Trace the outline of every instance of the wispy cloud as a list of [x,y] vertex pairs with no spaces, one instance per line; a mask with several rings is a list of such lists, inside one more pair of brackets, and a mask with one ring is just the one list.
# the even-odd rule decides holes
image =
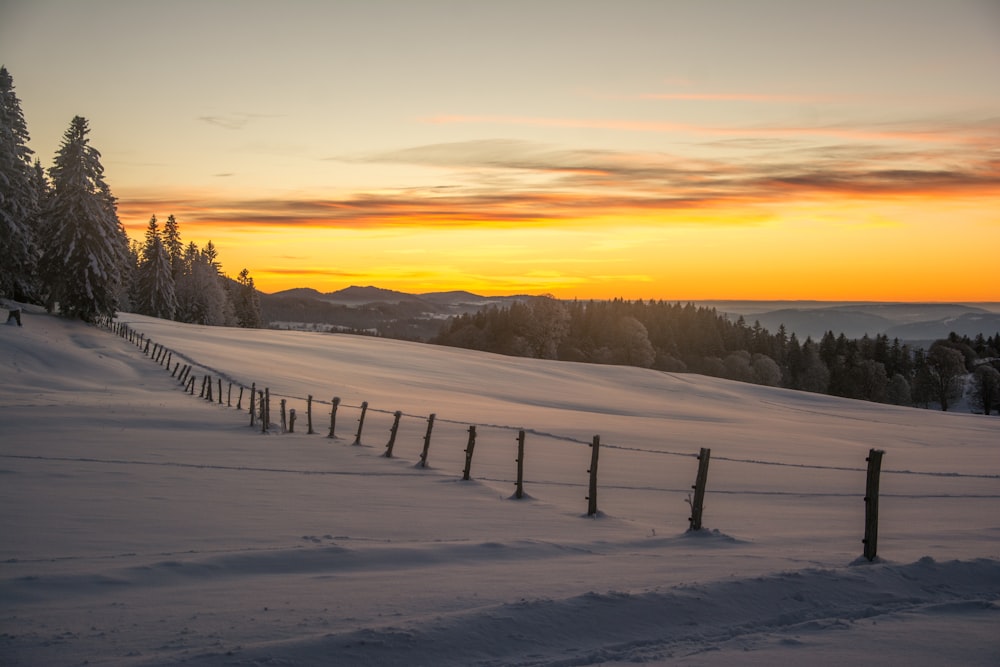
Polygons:
[[844,98],[828,95],[767,94],[761,93],[648,93],[638,95],[637,99],[673,101],[703,101],[773,103],[828,103],[846,100]]
[[266,114],[238,112],[221,115],[211,115],[199,116],[198,120],[214,126],[220,127],[231,130],[242,130],[253,121],[268,118],[275,118],[280,116]]
[[939,121],[931,123],[910,122],[894,123],[849,123],[818,125],[766,125],[743,127],[726,127],[667,122],[620,119],[534,117],[486,115],[439,115],[422,119],[429,124],[476,124],[508,126],[528,126],[552,128],[609,130],[635,132],[725,136],[745,138],[760,137],[831,137],[846,140],[936,142],[944,143],[970,139],[984,132],[1000,132],[1000,118],[990,118],[971,121]]
[[[332,198],[219,200],[211,197],[158,201],[120,196],[121,217],[145,223],[150,214],[175,214],[197,224],[265,228],[273,226],[363,228],[420,226],[435,227],[520,227],[643,219],[648,224],[670,224],[682,217],[669,213],[697,210],[741,210],[740,216],[716,216],[714,224],[753,224],[762,218],[750,211],[828,197],[870,199],[973,197],[1000,198],[1000,142],[982,129],[994,127],[987,122],[967,129],[971,138],[965,142],[890,144],[868,141],[811,143],[779,138],[741,137],[706,143],[701,159],[664,153],[569,149],[553,144],[501,139],[431,144],[343,159],[356,162],[401,164],[440,168],[443,182],[439,187],[404,188]],[[947,134],[944,124],[921,131]]]

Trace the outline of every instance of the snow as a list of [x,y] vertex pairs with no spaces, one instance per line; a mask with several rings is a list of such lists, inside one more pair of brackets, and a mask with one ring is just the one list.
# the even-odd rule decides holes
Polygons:
[[[22,327],[0,327],[0,665],[591,665],[840,665],[851,661],[914,665],[1000,665],[1000,419],[904,408],[642,369],[520,359],[383,339],[304,332],[192,326],[124,313],[119,319],[172,351],[174,361],[234,384],[233,407],[241,384],[270,388],[274,423],[280,398],[298,413],[294,434],[250,428],[246,394],[242,410],[186,394],[171,373],[129,342],[105,330],[28,310]],[[886,450],[881,483],[879,560],[861,559],[866,455],[870,447]],[[701,446],[712,448],[703,531],[688,534],[688,498]],[[591,439],[601,435],[597,517],[585,516]],[[516,437],[526,429],[524,499],[514,500]],[[470,481],[461,481],[470,424],[478,426]],[[382,456],[395,410],[403,411],[392,459]],[[426,469],[417,466],[430,413],[436,414]],[[327,438],[332,397],[340,397],[335,440]],[[362,401],[369,403],[360,446],[353,446]],[[306,401],[313,395],[314,435],[306,434]]]

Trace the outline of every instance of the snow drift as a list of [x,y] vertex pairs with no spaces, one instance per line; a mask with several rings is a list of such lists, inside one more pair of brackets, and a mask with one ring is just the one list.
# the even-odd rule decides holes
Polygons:
[[[22,328],[0,326],[0,511],[4,538],[0,543],[0,662],[7,664],[340,664],[344,665],[839,664],[876,654],[888,663],[993,665],[1000,661],[997,627],[1000,595],[1000,422],[986,417],[907,409],[641,369],[517,359],[382,339],[290,332],[198,327],[125,314],[119,319],[172,351],[173,359],[236,389],[219,404],[184,393],[170,371],[129,342],[95,327],[29,312]],[[879,561],[860,560],[866,452],[884,448]],[[272,422],[281,398],[299,414],[295,433],[250,429],[248,412],[234,408],[239,387],[255,383],[272,393]],[[704,532],[687,533],[687,504],[699,447],[712,447]],[[585,516],[590,439],[601,434],[597,519]],[[525,499],[512,499],[517,432],[526,430]],[[470,424],[478,434],[470,481],[460,480]],[[430,413],[437,415],[426,468],[416,466]],[[395,410],[404,412],[392,459],[382,456]],[[336,438],[327,438],[332,397],[340,397]],[[359,445],[353,447],[362,400],[370,404]],[[315,434],[306,434],[306,398],[312,395]]]

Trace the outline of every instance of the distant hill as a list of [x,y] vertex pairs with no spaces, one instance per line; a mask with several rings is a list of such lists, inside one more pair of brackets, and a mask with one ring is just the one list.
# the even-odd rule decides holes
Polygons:
[[524,295],[517,296],[488,297],[465,291],[434,292],[416,295],[372,286],[352,286],[333,292],[323,293],[311,288],[295,288],[271,294],[261,294],[261,306],[264,321],[273,327],[327,329],[341,331],[356,331],[409,340],[428,340],[436,335],[444,322],[451,316],[474,312],[492,305],[506,305],[514,301],[522,301],[532,298]]
[[783,324],[788,333],[794,332],[802,341],[808,336],[818,340],[828,331],[854,338],[881,334],[907,341],[924,341],[947,337],[951,332],[972,337],[979,333],[989,336],[1000,331],[1000,313],[976,306],[958,304],[880,303],[865,303],[822,307],[784,308],[762,312],[740,312],[748,324],[756,322],[773,333]]

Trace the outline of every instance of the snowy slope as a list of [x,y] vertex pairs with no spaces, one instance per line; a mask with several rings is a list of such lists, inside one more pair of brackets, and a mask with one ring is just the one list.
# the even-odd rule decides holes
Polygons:
[[[1000,607],[1000,420],[879,405],[642,369],[518,359],[389,340],[307,333],[198,327],[125,314],[119,319],[172,351],[172,359],[235,388],[253,383],[271,390],[273,423],[282,397],[299,415],[294,434],[250,428],[248,411],[185,394],[172,374],[134,345],[102,329],[31,313],[22,328],[0,326],[0,620],[0,664],[318,664],[426,665],[669,664],[841,664],[876,654],[889,665],[998,664]],[[884,449],[879,563],[861,561],[866,453],[871,447]],[[701,446],[713,449],[703,533],[686,534],[689,495]],[[592,436],[601,435],[597,519],[585,515]],[[517,432],[526,429],[525,500],[513,499]],[[471,481],[460,480],[471,424],[478,426]],[[403,411],[393,459],[382,457],[395,410]],[[417,466],[430,413],[436,415],[426,468]],[[335,439],[327,438],[332,396],[341,398]],[[306,396],[313,395],[315,435],[305,433]],[[359,446],[353,446],[363,400],[369,404]]]

